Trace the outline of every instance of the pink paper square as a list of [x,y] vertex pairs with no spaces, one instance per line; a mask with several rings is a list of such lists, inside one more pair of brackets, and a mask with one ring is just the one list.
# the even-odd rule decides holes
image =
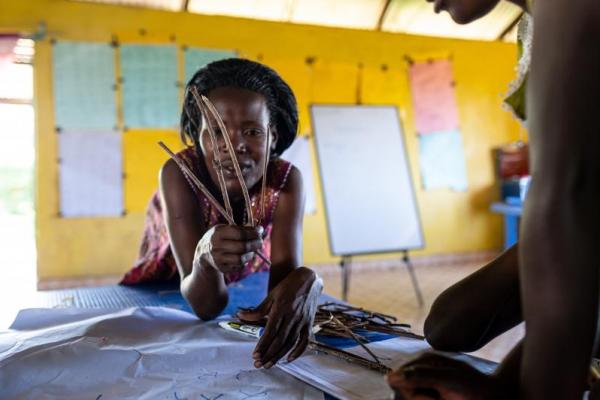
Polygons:
[[449,131],[459,129],[458,113],[455,96],[451,62],[447,60],[436,60],[438,61],[415,63],[410,67],[409,71],[415,116],[417,133],[422,134],[443,131]]

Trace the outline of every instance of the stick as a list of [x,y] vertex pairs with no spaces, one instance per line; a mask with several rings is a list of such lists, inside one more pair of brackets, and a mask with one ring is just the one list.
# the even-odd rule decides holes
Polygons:
[[381,364],[381,362],[377,356],[355,335],[353,331],[344,324],[338,319],[331,314],[331,315],[333,319],[331,320],[343,328],[352,338],[354,340],[378,363]]
[[[191,87],[191,92],[198,108],[202,115],[204,115],[207,123],[208,130],[216,160],[218,164],[217,167],[217,175],[220,188],[226,209],[232,220],[233,220],[233,212],[228,194],[223,172],[222,160],[216,135],[210,122],[210,120],[201,100],[195,87]],[[222,136],[227,136],[227,131],[222,131]]]
[[380,363],[376,363],[351,353],[319,342],[313,341],[309,341],[309,348],[341,359],[351,363],[357,364],[378,372],[385,374],[391,371],[391,369],[384,365]]
[[[232,225],[236,225],[232,217],[229,217],[227,213],[210,192],[179,157],[175,154],[161,141],[158,144],[163,148],[178,165],[180,168],[196,186],[207,198],[207,199],[228,222]],[[257,250],[255,253],[258,256],[271,268],[271,263],[269,259],[261,252]]]
[[[202,100],[212,114],[220,128],[222,133],[232,161],[236,175],[240,184],[245,203],[248,218],[247,225],[255,226],[255,222],[248,190],[240,168],[236,153],[230,138],[226,127],[218,112],[214,106],[206,96],[201,95]],[[195,88],[193,88],[194,92]]]
[[317,312],[316,319],[326,319],[331,315],[335,316],[341,324],[343,324],[341,333],[339,328],[340,324],[325,326],[322,332],[328,332],[334,336],[349,337],[346,327],[351,330],[359,328],[369,331],[379,332],[417,339],[424,340],[424,337],[413,333],[405,329],[410,327],[410,325],[397,323],[395,317],[343,304],[329,302],[319,306]]
[[263,165],[263,173],[261,189],[260,202],[260,213],[259,217],[258,224],[262,223],[265,215],[265,199],[266,187],[267,173],[268,165],[270,157],[270,137],[271,139],[270,125],[267,129],[267,133],[266,146],[265,157]]
[[256,255],[260,258],[270,267],[271,267],[271,262],[262,252],[257,250],[256,252],[255,250]]
[[213,196],[210,192],[194,174],[187,166],[184,162],[180,160],[178,156],[171,151],[161,140],[158,144],[163,148],[178,165],[180,168],[197,187],[206,196],[208,200],[217,210],[230,224],[235,225],[235,223],[232,218],[223,208]]

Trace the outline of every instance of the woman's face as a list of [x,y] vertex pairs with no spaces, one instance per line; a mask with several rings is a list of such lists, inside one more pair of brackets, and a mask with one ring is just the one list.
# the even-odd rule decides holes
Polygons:
[[[246,185],[250,189],[261,179],[264,159],[266,154],[266,143],[270,116],[264,96],[252,91],[233,87],[224,87],[215,89],[208,93],[207,97],[214,105],[222,119],[227,129]],[[215,131],[223,167],[223,173],[229,195],[233,198],[238,198],[243,194],[232,163],[232,154],[228,151],[223,135],[216,122],[212,117],[208,120],[204,119],[200,139],[200,143],[208,171],[214,184],[218,187],[217,162],[208,129],[209,122]],[[274,128],[271,128],[271,148],[275,146],[277,138]]]
[[466,24],[471,22],[486,15],[497,5],[500,0],[428,0],[426,1],[434,3],[434,10],[437,14],[442,11],[447,11],[451,16],[454,21],[460,24]]

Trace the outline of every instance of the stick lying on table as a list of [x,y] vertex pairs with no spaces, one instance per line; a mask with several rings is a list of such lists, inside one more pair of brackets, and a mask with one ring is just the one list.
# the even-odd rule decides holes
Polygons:
[[[227,221],[230,225],[236,225],[233,216],[229,215],[226,211],[212,195],[208,189],[202,183],[181,159],[174,153],[161,141],[158,143],[178,165],[182,171],[195,186],[205,195],[208,200]],[[255,251],[256,255],[259,256],[270,268],[271,264],[269,259],[259,251]]]
[[320,352],[342,359],[351,363],[357,364],[365,367],[372,370],[385,374],[391,371],[391,369],[383,364],[379,362],[375,362],[356,355],[352,353],[339,349],[335,347],[324,344],[320,342],[310,341],[308,347],[314,350]]
[[363,342],[352,330],[331,314],[331,322],[334,322],[350,335],[350,337],[356,341],[374,360],[378,365],[382,364],[380,360]]
[[366,338],[358,334],[355,330],[385,333],[421,340],[425,338],[409,331],[410,325],[397,323],[395,317],[340,303],[328,302],[319,306],[316,313],[313,331],[322,335],[352,339],[365,350],[374,361],[365,358],[337,348],[315,341],[311,341],[311,347],[318,351],[358,364],[379,372],[386,373],[390,370],[368,347]]
[[423,336],[418,335],[409,331],[410,325],[397,323],[395,317],[344,304],[330,302],[319,305],[315,318],[315,323],[319,325],[320,332],[325,335],[349,338],[359,341],[365,339],[355,332],[351,336],[348,332],[348,330],[358,329],[407,337],[416,339],[423,340]]
[[[380,361],[386,357],[376,355],[367,345],[368,339],[357,334],[354,330],[358,330],[387,333],[398,336],[402,336],[417,340],[424,340],[424,338],[407,330],[411,325],[396,323],[395,317],[339,303],[330,302],[319,305],[313,324],[312,333],[321,335],[353,339],[374,361],[342,349],[321,342],[313,338],[309,342],[309,348],[314,350],[367,368],[384,374],[392,370]],[[265,326],[266,320],[259,321],[241,321],[253,325]],[[385,322],[372,322],[380,319]],[[249,310],[241,307],[240,310]]]

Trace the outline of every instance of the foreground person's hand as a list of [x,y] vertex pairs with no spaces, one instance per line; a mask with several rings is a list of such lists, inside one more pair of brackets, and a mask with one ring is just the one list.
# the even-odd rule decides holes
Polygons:
[[274,288],[270,292],[265,299],[256,309],[238,312],[238,317],[245,322],[257,322],[267,318],[265,330],[256,347],[253,356],[257,368],[263,367],[270,368],[289,352],[287,360],[292,361],[301,355],[308,346],[311,335],[318,299],[322,289],[322,281],[315,272],[305,267],[299,267],[293,271]]
[[394,391],[396,400],[491,400],[503,398],[501,394],[502,390],[495,377],[484,374],[466,363],[437,354],[428,353],[408,363],[387,375],[387,382]]

